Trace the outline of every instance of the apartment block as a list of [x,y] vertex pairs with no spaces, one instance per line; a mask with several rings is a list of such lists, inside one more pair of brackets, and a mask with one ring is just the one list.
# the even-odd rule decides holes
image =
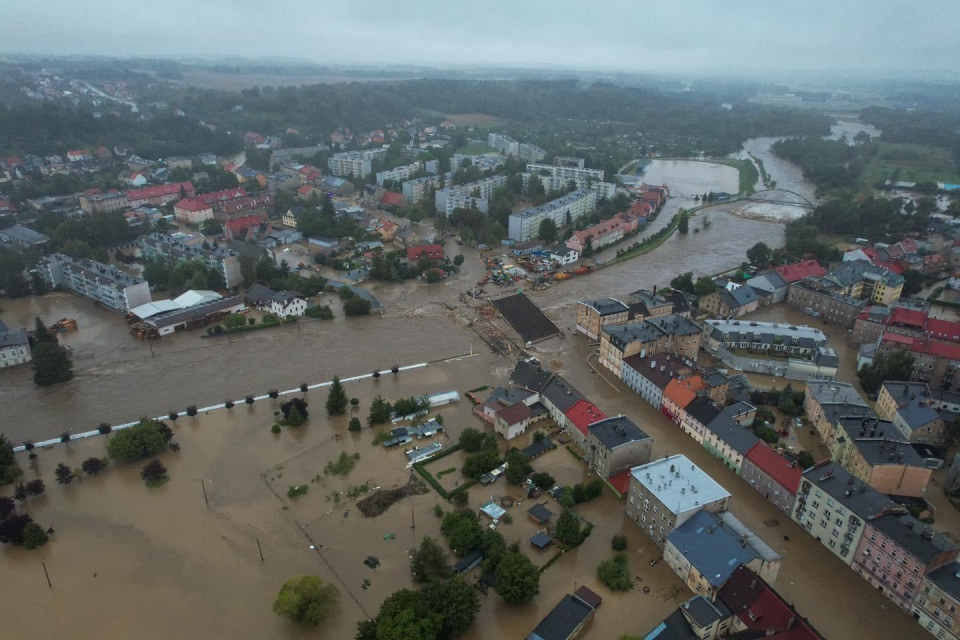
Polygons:
[[450,216],[456,208],[470,208],[472,204],[483,213],[487,213],[489,208],[489,202],[497,188],[505,187],[507,179],[505,175],[496,175],[476,181],[460,185],[451,185],[436,191],[435,200],[437,211],[444,211]]
[[960,579],[960,563],[954,562],[927,573],[923,578],[919,593],[915,598],[910,611],[921,626],[939,640],[960,640]]
[[403,182],[402,187],[403,196],[412,204],[417,204],[429,197],[431,189],[438,189],[441,181],[440,176],[434,175],[430,175],[420,178]]
[[149,283],[144,279],[131,276],[120,271],[117,267],[100,263],[92,260],[77,259],[61,254],[51,254],[42,258],[38,264],[39,273],[51,287],[60,287],[89,298],[110,308],[126,313],[136,307],[151,301]]
[[188,260],[197,259],[204,263],[207,267],[218,271],[223,279],[226,287],[231,288],[237,287],[243,284],[243,279],[240,266],[240,256],[229,248],[217,246],[209,246],[205,249],[202,244],[189,244],[183,239],[170,235],[158,233],[152,233],[140,239],[139,244],[142,256],[146,259],[168,259],[177,263]]
[[408,179],[413,175],[423,170],[422,164],[419,161],[408,165],[397,167],[393,169],[382,171],[376,173],[376,184],[382,187],[385,181],[401,182]]
[[599,338],[600,332],[604,326],[614,324],[622,324],[627,322],[629,315],[629,307],[622,302],[613,298],[580,301],[577,305],[577,321],[576,326],[578,331],[595,340]]
[[89,215],[96,213],[112,213],[122,211],[129,207],[126,193],[113,191],[112,192],[91,194],[92,195],[81,195],[78,200],[82,210]]
[[541,222],[546,219],[552,220],[558,227],[567,224],[568,216],[572,223],[594,210],[599,198],[598,192],[591,189],[580,189],[553,200],[545,203],[510,215],[508,235],[512,239],[519,242],[526,241],[537,237]]
[[334,176],[357,177],[362,177],[371,173],[375,162],[381,161],[386,155],[387,149],[380,148],[360,151],[350,151],[333,154],[328,160],[328,169]]
[[519,142],[508,136],[498,133],[488,133],[488,145],[506,155],[511,156],[519,156]]

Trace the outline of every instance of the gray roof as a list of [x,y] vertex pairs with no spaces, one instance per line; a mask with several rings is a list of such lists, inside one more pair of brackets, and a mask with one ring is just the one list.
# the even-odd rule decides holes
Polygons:
[[510,382],[515,385],[530,389],[539,393],[545,388],[553,376],[551,372],[544,369],[536,359],[531,358],[526,360],[522,360],[518,362],[510,376]]
[[956,404],[960,404],[960,393],[952,391],[936,389],[930,389],[931,397],[938,402]]
[[722,411],[722,413],[732,418],[749,413],[752,411],[756,411],[756,407],[745,402],[738,400],[725,407]]
[[558,376],[554,376],[543,390],[542,392],[543,397],[551,403],[560,411],[564,413],[580,400],[587,398],[565,380]]
[[954,600],[960,601],[960,562],[956,561],[947,565],[941,567],[927,574],[927,578],[939,587],[944,591],[952,596]]
[[732,612],[719,600],[712,602],[701,595],[697,595],[692,598],[681,605],[681,609],[702,629],[720,620],[723,620],[732,616]]
[[927,398],[931,397],[931,391],[926,383],[920,382],[885,381],[881,384],[898,404],[904,403],[915,397],[923,398]]
[[247,301],[252,304],[260,304],[272,300],[276,294],[276,292],[265,286],[257,283],[250,286],[244,296]]
[[720,294],[726,297],[727,301],[730,306],[745,306],[758,300],[757,293],[750,287],[745,285],[729,291],[725,290]]
[[0,347],[5,347],[27,345],[29,342],[27,333],[23,331],[5,331],[0,332]]
[[243,299],[238,296],[213,300],[191,307],[158,314],[148,318],[146,322],[159,328],[201,318],[211,314],[243,303]]
[[729,382],[729,378],[725,374],[718,370],[715,369],[707,372],[702,376],[707,384],[712,387],[720,386]]
[[29,245],[42,244],[48,241],[49,237],[30,228],[20,225],[16,225],[0,230],[0,238],[8,242],[13,242],[18,244]]
[[721,413],[705,426],[711,431],[716,434],[719,439],[727,444],[741,455],[745,455],[760,440],[753,432],[737,423],[734,419],[723,413]]
[[687,414],[702,424],[707,425],[718,416],[720,412],[709,398],[704,396],[698,396],[687,406],[685,410]]
[[888,498],[852,475],[835,462],[831,461],[821,466],[814,466],[804,472],[803,476],[804,480],[811,483],[837,501],[850,511],[864,520],[880,514],[886,509],[894,509],[897,505]]
[[544,504],[536,504],[526,511],[528,514],[539,522],[543,523],[549,520],[554,515]]
[[807,381],[806,394],[822,404],[827,402],[855,404],[863,406],[867,406],[866,402],[852,384],[848,383],[833,381]]
[[541,621],[533,631],[527,636],[527,640],[567,640],[572,637],[574,631],[588,619],[594,609],[575,596],[569,594],[564,596],[561,600]]
[[662,336],[662,332],[655,326],[646,322],[639,322],[615,325],[606,325],[600,330],[604,333],[610,336],[610,341],[616,348],[621,348],[628,344],[635,342],[650,342],[656,340]]
[[623,364],[637,371],[639,375],[648,380],[662,391],[673,378],[677,377],[682,372],[692,374],[696,372],[679,357],[671,354],[659,353],[647,356],[633,355],[623,359]]
[[928,526],[908,515],[889,514],[871,521],[871,525],[878,530],[892,539],[900,546],[924,563],[929,563],[942,553],[957,550],[958,546],[944,534],[936,532]]
[[827,421],[831,424],[837,424],[843,417],[877,417],[870,407],[845,403],[823,403],[821,408]]
[[720,519],[716,514],[706,511],[699,511],[668,534],[668,538],[690,564],[697,569],[712,586],[718,588],[724,585],[738,567],[760,558],[751,547],[740,545],[740,536],[723,526]]
[[609,297],[607,298],[581,301],[581,303],[590,307],[598,311],[601,316],[611,315],[628,311],[627,305],[620,301]]
[[673,304],[673,310],[674,314],[689,313],[691,310],[692,303],[696,300],[696,296],[679,291],[673,291],[666,299]]
[[924,398],[914,398],[898,408],[897,413],[908,427],[914,431],[940,418],[938,412],[931,406],[930,401]]
[[701,327],[692,320],[686,317],[675,314],[668,315],[647,319],[646,322],[657,327],[666,334],[673,335],[691,335],[701,333]]
[[746,281],[747,285],[755,289],[759,289],[772,292],[778,289],[784,289],[789,285],[777,271],[767,271],[756,276]]
[[588,426],[588,431],[596,437],[609,451],[623,445],[650,439],[652,438],[625,416],[616,416],[593,423]]
[[490,397],[506,405],[511,405],[525,400],[533,395],[533,393],[525,389],[513,387],[509,388],[497,387],[491,393]]

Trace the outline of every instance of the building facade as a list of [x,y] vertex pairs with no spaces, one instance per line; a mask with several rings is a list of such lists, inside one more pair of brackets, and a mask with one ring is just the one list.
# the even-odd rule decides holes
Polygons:
[[90,260],[72,258],[62,254],[51,254],[42,258],[38,264],[38,268],[43,279],[52,287],[61,287],[91,299],[112,309],[126,313],[134,308],[151,301],[150,285],[146,280],[125,274],[115,267]]
[[522,242],[535,238],[539,233],[540,224],[543,220],[550,219],[559,227],[564,226],[568,220],[572,223],[595,209],[599,196],[597,191],[590,189],[580,189],[538,206],[525,209],[519,212],[510,214],[508,226],[508,236],[515,241]]

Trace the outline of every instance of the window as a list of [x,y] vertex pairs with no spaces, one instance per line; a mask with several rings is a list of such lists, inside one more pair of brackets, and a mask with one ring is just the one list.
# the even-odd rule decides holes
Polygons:
[[834,540],[829,540],[828,542],[828,546],[831,548],[835,548],[836,544]]

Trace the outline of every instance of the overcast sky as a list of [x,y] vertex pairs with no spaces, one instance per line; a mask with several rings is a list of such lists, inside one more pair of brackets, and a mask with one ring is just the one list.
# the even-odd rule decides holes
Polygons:
[[954,77],[960,67],[960,0],[925,0],[918,2],[883,0],[623,0],[585,1],[557,0],[453,0],[412,2],[361,0],[168,0],[135,3],[128,0],[8,0],[0,21],[0,50],[7,53],[178,56],[287,56],[323,63],[450,65],[542,66],[691,74],[778,74],[799,71],[832,71]]

